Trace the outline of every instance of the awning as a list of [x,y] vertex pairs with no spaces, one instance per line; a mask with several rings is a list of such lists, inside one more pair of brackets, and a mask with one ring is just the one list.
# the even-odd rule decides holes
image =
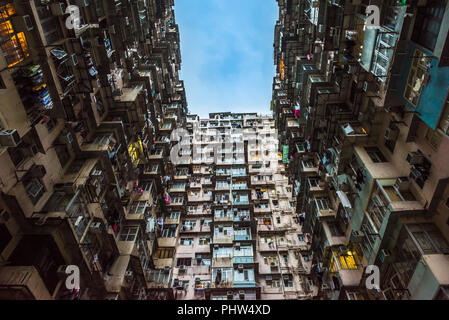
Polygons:
[[345,192],[341,191],[337,191],[337,194],[340,199],[342,203],[343,207],[350,208],[352,208],[352,206]]

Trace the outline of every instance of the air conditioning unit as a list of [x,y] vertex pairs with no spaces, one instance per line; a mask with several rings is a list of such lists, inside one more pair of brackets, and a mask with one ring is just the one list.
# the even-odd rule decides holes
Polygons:
[[170,267],[169,266],[165,266],[164,269],[163,268],[165,274],[171,273],[170,272]]
[[228,291],[227,294],[227,296],[228,300],[232,300],[234,296],[232,291]]
[[38,152],[38,149],[36,145],[34,144],[30,145],[27,145],[20,149],[21,152],[24,157],[31,157],[35,156]]
[[396,188],[400,191],[407,190],[409,189],[410,182],[408,178],[409,177],[398,177],[395,184]]
[[183,265],[182,265],[180,266],[179,267],[179,272],[185,272],[187,270],[187,266]]
[[240,300],[244,300],[245,298],[245,291],[241,290],[239,292],[239,298]]
[[387,128],[385,132],[384,138],[387,140],[397,140],[397,139],[399,135],[399,129],[397,128]]
[[379,253],[379,258],[383,263],[387,263],[391,261],[392,257],[392,252],[390,250],[386,249],[381,249]]
[[408,154],[406,159],[409,164],[413,165],[418,164],[422,164],[424,160],[424,155],[418,152],[412,152]]
[[29,15],[25,15],[23,16],[15,16],[11,17],[12,22],[14,26],[15,31],[17,32],[21,32],[30,31],[34,29],[33,22],[30,16]]
[[32,177],[37,178],[43,178],[46,174],[46,170],[44,166],[42,165],[33,165],[29,171],[29,175]]
[[9,213],[5,210],[1,210],[0,215],[0,223],[5,223],[9,220],[10,216]]
[[69,62],[72,67],[77,66],[78,62],[77,58],[75,53],[71,54],[71,60],[70,58]]
[[128,269],[125,273],[125,276],[128,277],[132,277],[133,275],[133,271],[129,270]]
[[371,91],[376,91],[376,84],[373,82],[364,81],[363,84],[363,90],[364,92]]
[[65,14],[65,6],[62,2],[58,2],[56,3],[52,3],[50,8],[53,15],[57,16],[61,16]]
[[21,139],[16,129],[11,129],[13,130],[4,130],[0,131],[0,146],[5,147],[14,147],[18,145],[21,141]]
[[240,246],[241,246],[239,242],[235,243],[235,248],[238,250],[240,250]]
[[361,243],[363,240],[365,236],[364,232],[362,231],[357,230],[353,230],[351,233],[350,241],[354,243]]
[[101,233],[101,224],[102,226],[101,222],[94,222],[90,224],[90,230],[95,233]]
[[239,264],[238,266],[238,270],[243,270],[243,264]]

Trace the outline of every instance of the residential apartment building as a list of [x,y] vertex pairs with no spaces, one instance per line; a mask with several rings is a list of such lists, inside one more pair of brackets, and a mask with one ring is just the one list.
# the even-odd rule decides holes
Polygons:
[[[314,299],[449,299],[449,174],[448,97],[449,79],[448,66],[449,48],[448,33],[449,9],[447,1],[297,0],[279,0],[279,17],[275,29],[274,56],[277,72],[273,84],[272,109],[280,139],[280,148],[297,205],[296,213],[304,217],[304,232],[312,235],[310,253],[312,264],[309,276],[317,288]],[[374,28],[366,25],[367,6],[379,8],[379,25]],[[380,289],[369,287],[372,265],[379,267]]]
[[[170,185],[171,210],[167,213],[164,226],[166,241],[176,248],[173,282],[176,299],[246,300],[263,299],[304,299],[314,294],[306,274],[312,266],[307,254],[310,247],[295,214],[296,204],[293,193],[293,187],[289,184],[276,147],[277,141],[274,119],[256,114],[212,113],[207,120],[188,114],[186,129],[179,143],[183,147],[176,151],[184,157],[178,161],[174,169],[176,173]],[[180,224],[179,234],[173,230],[175,222]]]
[[[178,76],[181,62],[178,26],[175,20],[172,0],[111,1],[101,0],[35,0],[23,1],[1,0],[0,5],[0,189],[0,299],[171,299],[174,293],[168,287],[172,271],[164,269],[174,244],[160,240],[164,231],[157,228],[167,209],[162,196],[166,187],[161,177],[171,173],[168,152],[171,145],[170,134],[173,129],[184,124],[187,107],[184,85]],[[66,286],[67,266],[76,266],[79,270],[79,289]]]

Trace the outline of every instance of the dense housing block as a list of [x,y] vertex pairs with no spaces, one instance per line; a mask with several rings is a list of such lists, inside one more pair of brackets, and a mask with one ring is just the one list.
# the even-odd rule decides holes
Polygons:
[[[316,0],[279,0],[279,18],[275,28],[274,59],[277,71],[273,84],[272,110],[280,138],[280,146],[297,202],[297,213],[304,216],[304,232],[312,235],[310,254],[312,265],[310,276],[317,289],[316,299],[448,299],[449,271],[449,194],[448,127],[449,49],[448,32],[449,10],[447,1],[431,0],[424,1]],[[374,264],[380,271],[380,290],[367,285],[365,269]],[[375,5],[379,10],[379,23],[375,28],[367,26],[366,7]]]

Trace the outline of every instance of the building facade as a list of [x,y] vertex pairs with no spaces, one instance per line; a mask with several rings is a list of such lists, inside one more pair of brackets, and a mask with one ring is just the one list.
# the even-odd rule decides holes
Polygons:
[[[168,154],[171,145],[170,134],[173,129],[184,124],[187,105],[183,82],[177,77],[181,62],[178,26],[175,22],[173,0],[112,1],[100,0],[80,1],[0,1],[0,122],[1,126],[0,141],[1,184],[0,207],[0,298],[5,299],[169,299],[174,296],[169,288],[170,272],[161,267],[161,252],[171,245],[157,241],[160,234],[157,224],[167,210],[162,195],[166,187],[160,177],[171,171]],[[75,266],[79,271],[79,287],[66,284],[68,266]]]
[[[188,114],[186,130],[181,134],[179,154],[184,156],[177,161],[176,172],[169,189],[171,211],[164,225],[165,237],[163,241],[176,246],[173,285],[176,299],[248,300],[261,299],[304,299],[311,296],[314,288],[310,288],[306,274],[310,267],[307,239],[298,223],[295,211],[296,205],[292,187],[288,182],[277,148],[277,139],[274,120],[270,117],[253,114],[213,113],[207,120]],[[180,225],[178,234],[174,225],[178,220]]]
[[[310,276],[318,289],[315,299],[448,299],[449,271],[449,169],[448,152],[449,140],[447,128],[449,75],[448,70],[448,28],[449,10],[447,1],[368,1],[360,0],[326,1],[279,0],[279,19],[275,28],[274,56],[277,72],[273,84],[272,110],[280,138],[280,146],[297,202],[296,212],[305,217],[304,230],[312,235],[311,254],[312,266]],[[379,288],[373,287],[369,276],[373,267],[378,267],[380,276]],[[373,10],[378,12],[374,27],[367,25],[367,15]]]

